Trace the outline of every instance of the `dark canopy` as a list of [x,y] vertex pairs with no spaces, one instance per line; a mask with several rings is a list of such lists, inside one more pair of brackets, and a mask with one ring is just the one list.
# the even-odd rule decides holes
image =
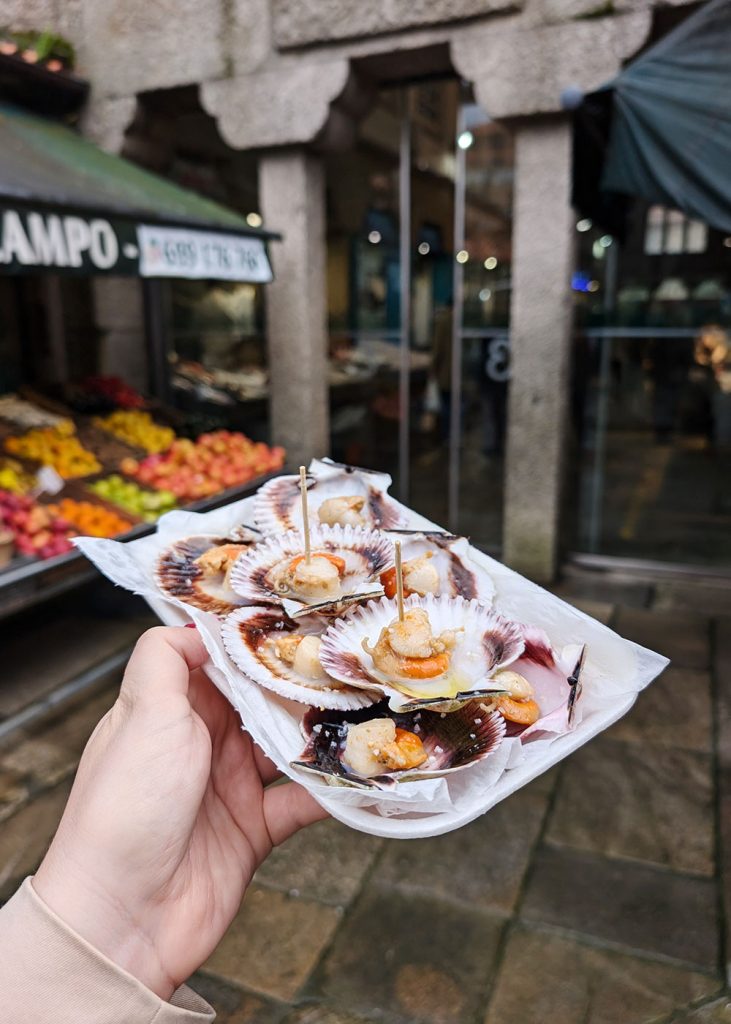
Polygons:
[[633,62],[612,83],[586,97],[576,113],[574,123],[574,202],[579,211],[621,238],[630,195],[678,209],[721,230],[731,232],[731,0],[711,0]]

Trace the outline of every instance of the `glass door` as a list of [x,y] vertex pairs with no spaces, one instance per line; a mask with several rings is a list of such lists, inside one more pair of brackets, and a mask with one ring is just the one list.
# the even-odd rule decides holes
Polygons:
[[382,91],[362,126],[355,150],[332,158],[328,168],[329,268],[332,452],[340,460],[386,470],[394,477],[394,493],[431,520],[470,536],[483,547],[499,548],[502,511],[502,465],[509,366],[510,227],[512,196],[512,138],[473,104],[467,104],[460,84],[451,78]]
[[731,570],[731,239],[674,211],[638,204],[632,230],[623,247],[585,221],[578,222],[579,264],[573,282],[578,305],[573,416],[577,448],[576,471],[579,498],[574,533],[580,552]]

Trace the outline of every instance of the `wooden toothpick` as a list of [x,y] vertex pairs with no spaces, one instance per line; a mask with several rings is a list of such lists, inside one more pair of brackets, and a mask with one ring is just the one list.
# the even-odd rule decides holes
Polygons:
[[395,541],[395,557],[396,579],[397,597],[398,615],[399,621],[404,622],[403,591],[403,578],[401,554],[401,542]]
[[307,490],[306,479],[306,468],[301,465],[300,470],[301,500],[302,504],[303,528],[305,552],[305,560],[308,565],[311,561],[310,542],[310,536],[308,516]]

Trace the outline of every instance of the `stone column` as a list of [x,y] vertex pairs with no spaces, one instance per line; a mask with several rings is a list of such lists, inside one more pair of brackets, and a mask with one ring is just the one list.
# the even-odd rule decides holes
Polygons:
[[556,572],[569,391],[571,326],[571,299],[570,280],[573,267],[574,216],[570,204],[571,159],[571,133],[568,118],[560,116],[517,122],[513,232],[511,326],[512,369],[509,395],[504,517],[504,557],[507,564],[537,581],[550,581]]
[[284,241],[271,243],[271,254],[275,279],[266,289],[268,351],[271,388],[271,421],[273,442],[285,446],[290,465],[307,464],[312,457],[326,455],[329,450],[329,393],[327,360],[325,196],[324,169],[321,160],[300,147],[268,153],[261,157],[259,165],[260,202],[264,222],[268,228],[282,233]]
[[139,279],[133,278],[97,276],[92,281],[96,324],[101,336],[99,346],[99,373],[122,377],[132,386],[144,392],[148,391],[149,377],[142,297],[142,285]]

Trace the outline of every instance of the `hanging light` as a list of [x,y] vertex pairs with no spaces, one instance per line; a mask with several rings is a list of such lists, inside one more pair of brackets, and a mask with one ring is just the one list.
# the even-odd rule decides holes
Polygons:
[[605,249],[610,247],[613,243],[612,235],[604,234],[599,240],[599,244]]
[[423,255],[427,255],[430,251],[430,245],[427,241],[422,241],[418,246],[418,250],[419,254]]
[[489,301],[492,295],[491,290],[487,288],[484,288],[479,291],[478,296],[481,302],[485,302]]
[[368,241],[372,244],[376,244],[380,243],[382,237],[380,232],[377,230],[371,230],[368,235]]
[[493,270],[498,266],[498,261],[496,257],[492,256],[486,258],[483,265],[488,270]]
[[249,226],[255,228],[261,227],[262,223],[262,218],[259,213],[255,212],[251,212],[246,215],[246,221]]
[[474,141],[474,135],[468,130],[461,132],[457,139],[457,144],[461,149],[466,150],[470,148]]
[[465,264],[469,259],[469,255],[467,251],[463,249],[456,253],[456,258],[457,262],[461,264]]
[[578,221],[576,225],[577,231],[582,232],[586,232],[590,230],[593,226],[592,222],[589,218],[585,218]]

